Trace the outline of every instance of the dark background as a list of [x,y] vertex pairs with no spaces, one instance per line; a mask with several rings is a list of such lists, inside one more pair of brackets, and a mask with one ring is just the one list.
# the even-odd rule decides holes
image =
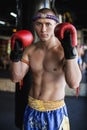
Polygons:
[[[73,23],[76,27],[78,29],[85,29],[86,31],[87,27],[87,12],[86,7],[87,9],[86,0],[80,0],[82,1],[76,0],[53,0],[55,1],[55,5],[56,9],[58,12],[58,13],[63,14],[67,12],[68,12],[71,18]],[[5,26],[0,25],[0,36],[1,34],[10,35],[12,33],[12,29],[15,28],[16,23],[16,19],[10,15],[10,13],[11,11],[16,13],[17,9],[16,11],[16,0],[1,0],[0,3],[0,20],[2,20],[6,21],[7,24]],[[31,5],[32,7],[34,6],[32,5]]]

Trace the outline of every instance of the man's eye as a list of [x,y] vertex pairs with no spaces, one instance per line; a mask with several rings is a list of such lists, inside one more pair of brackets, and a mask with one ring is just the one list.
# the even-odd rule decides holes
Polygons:
[[50,26],[51,24],[50,23],[46,23],[46,26]]
[[37,26],[40,26],[42,24],[40,23],[36,23]]

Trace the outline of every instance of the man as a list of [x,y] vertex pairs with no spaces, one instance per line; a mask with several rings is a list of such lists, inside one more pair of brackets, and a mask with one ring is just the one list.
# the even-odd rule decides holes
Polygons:
[[[39,39],[36,43],[28,46],[24,51],[22,57],[18,55],[18,59],[16,54],[16,56],[15,57],[15,48],[11,53],[11,60],[13,61],[11,67],[12,76],[11,78],[13,82],[19,82],[25,76],[29,69],[33,70],[32,71],[32,85],[29,94],[28,104],[26,107],[24,117],[24,130],[69,130],[69,122],[68,118],[67,109],[64,101],[65,93],[65,87],[67,83],[70,88],[76,89],[78,87],[81,80],[81,72],[78,65],[76,55],[78,54],[74,51],[75,47],[72,47],[71,42],[73,41],[71,40],[67,40],[67,38],[63,38],[60,42],[56,36],[56,31],[54,35],[55,26],[56,28],[57,24],[59,24],[56,16],[54,12],[50,9],[40,9],[35,15],[33,18],[33,25]],[[15,41],[14,47],[15,45],[17,49],[17,51],[22,51],[20,50],[22,49],[18,50],[20,44],[19,40]],[[21,41],[25,43],[26,42],[22,39]],[[68,35],[70,39],[70,34],[68,34]],[[17,40],[18,38],[16,34]]]

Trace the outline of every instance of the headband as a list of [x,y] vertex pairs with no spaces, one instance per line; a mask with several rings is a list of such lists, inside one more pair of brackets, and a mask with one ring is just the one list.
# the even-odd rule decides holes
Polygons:
[[57,17],[53,15],[45,14],[36,14],[38,15],[34,15],[32,19],[33,21],[37,21],[36,20],[41,18],[45,19],[48,18],[46,19],[51,19],[57,22],[58,24],[59,22],[59,21]]

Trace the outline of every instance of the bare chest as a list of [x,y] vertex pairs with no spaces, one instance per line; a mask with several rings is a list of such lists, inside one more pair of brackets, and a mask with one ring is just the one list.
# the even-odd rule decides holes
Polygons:
[[44,71],[55,72],[60,68],[62,64],[62,59],[60,50],[59,52],[55,51],[50,51],[52,50],[46,51],[42,50],[38,50],[36,51],[32,54],[32,55],[30,59],[30,65],[34,73],[35,72],[41,72],[39,71],[43,72]]

